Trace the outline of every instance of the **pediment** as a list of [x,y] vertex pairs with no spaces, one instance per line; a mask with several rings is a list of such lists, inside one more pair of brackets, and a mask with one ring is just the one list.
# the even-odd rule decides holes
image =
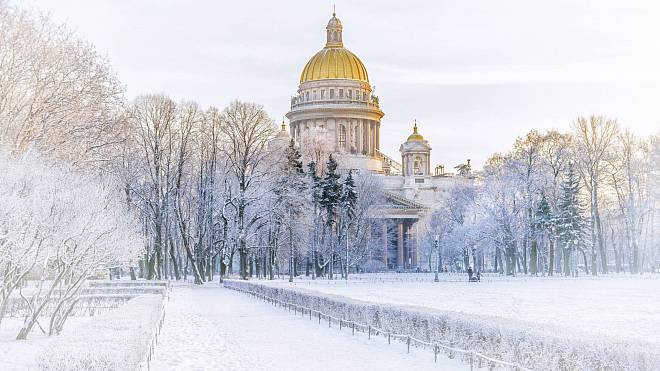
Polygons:
[[380,206],[387,208],[417,209],[425,209],[426,207],[420,203],[409,199],[401,195],[388,191],[383,191],[383,195],[386,202]]

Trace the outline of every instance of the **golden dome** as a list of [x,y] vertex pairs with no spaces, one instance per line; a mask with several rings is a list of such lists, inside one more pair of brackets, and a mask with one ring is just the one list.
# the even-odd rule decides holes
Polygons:
[[305,66],[301,74],[300,83],[313,80],[334,79],[348,79],[369,82],[367,71],[364,65],[356,55],[344,48],[330,48],[326,47],[314,55]]
[[333,12],[332,18],[330,19],[326,28],[327,36],[327,42],[325,47],[314,55],[306,64],[301,74],[300,83],[317,80],[332,79],[348,79],[369,82],[366,68],[360,59],[350,51],[343,47],[342,35],[343,27],[340,21]]
[[408,143],[409,142],[415,141],[422,142],[425,140],[423,136],[422,135],[418,133],[417,125],[416,124],[416,119],[415,121],[413,130],[413,134],[410,135],[407,139]]

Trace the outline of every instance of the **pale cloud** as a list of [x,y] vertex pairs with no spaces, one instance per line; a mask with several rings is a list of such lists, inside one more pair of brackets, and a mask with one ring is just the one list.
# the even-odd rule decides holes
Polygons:
[[[432,162],[452,166],[471,157],[479,167],[492,152],[508,150],[516,137],[534,128],[569,130],[571,122],[579,115],[602,114],[612,116],[638,133],[647,134],[660,130],[660,73],[660,2],[607,0],[526,0],[460,0],[432,1],[367,0],[337,2],[337,12],[344,25],[344,43],[364,61],[385,113],[382,125],[382,151],[397,158],[399,145],[410,133],[414,117],[420,124],[420,129],[433,147]],[[56,20],[65,21],[109,59],[126,87],[129,100],[141,93],[165,92],[177,99],[194,100],[205,106],[223,107],[235,98],[262,103],[271,115],[279,120],[289,109],[289,98],[296,92],[300,72],[309,58],[324,45],[325,27],[334,1],[281,0],[277,1],[244,0],[239,2],[199,0],[193,2],[180,0],[14,0],[50,11]]]
[[441,69],[416,69],[380,64],[371,64],[372,69],[376,69],[384,77],[384,81],[392,81],[409,84],[456,85],[518,84],[523,83],[605,83],[609,82],[634,83],[660,83],[660,60],[640,60],[620,57],[588,62],[558,65],[530,64],[452,67]]

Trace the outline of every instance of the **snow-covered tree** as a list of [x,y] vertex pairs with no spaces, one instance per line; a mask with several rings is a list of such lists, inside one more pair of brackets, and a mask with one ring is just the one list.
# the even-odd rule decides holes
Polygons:
[[264,191],[260,183],[266,180],[270,170],[267,162],[269,157],[268,143],[276,131],[274,123],[261,106],[256,104],[234,101],[222,113],[222,131],[226,141],[222,149],[222,153],[228,160],[229,167],[234,179],[232,183],[236,186],[235,196],[237,247],[239,255],[239,269],[241,278],[247,279],[248,275],[249,240],[252,236],[259,220],[264,214],[254,209],[260,198],[259,193]]
[[330,155],[326,165],[326,172],[321,185],[322,189],[321,196],[319,203],[324,213],[324,217],[325,225],[329,233],[328,243],[329,247],[329,251],[327,259],[329,278],[333,280],[335,253],[335,241],[339,232],[336,228],[339,216],[342,191],[342,185],[340,181],[340,175],[337,171],[338,164],[332,155]]
[[[120,265],[127,266],[134,263],[144,246],[138,230],[138,223],[123,203],[113,185],[100,183],[95,177],[81,174],[64,165],[60,165],[30,153],[17,158],[0,152],[0,171],[3,175],[3,180],[0,184],[0,202],[3,206],[0,216],[0,270],[2,277],[0,284],[0,320],[10,294],[17,289],[28,310],[23,325],[16,337],[24,340],[37,325],[50,335],[60,333],[73,307],[77,304],[80,290],[85,281],[97,271]],[[39,278],[37,290],[25,295],[21,291],[23,282],[28,275]],[[42,324],[44,311],[49,307],[53,309],[46,329]]]
[[573,124],[577,159],[577,165],[590,196],[590,202],[589,206],[591,221],[591,271],[594,276],[598,273],[597,259],[600,255],[602,273],[608,273],[607,256],[600,213],[600,202],[602,197],[599,193],[601,182],[605,176],[605,169],[608,164],[608,159],[613,155],[612,151],[619,132],[617,121],[601,116],[592,116],[588,118],[579,117]]
[[295,270],[296,248],[301,249],[302,245],[307,239],[302,237],[300,232],[308,229],[305,227],[306,223],[302,216],[308,212],[309,198],[307,195],[307,186],[306,177],[301,160],[301,155],[292,139],[287,147],[285,148],[283,165],[280,170],[279,178],[276,182],[274,192],[277,197],[277,201],[282,221],[287,231],[287,237],[289,249],[289,281],[293,282]]
[[123,89],[113,73],[107,60],[101,57],[90,43],[85,42],[64,25],[57,25],[48,16],[19,8],[6,1],[0,1],[0,145],[14,152],[23,152],[31,148],[37,148],[42,154],[87,168],[104,168],[116,154],[111,151],[122,129],[117,117],[120,112]]
[[584,259],[585,269],[588,273],[589,266],[586,260],[585,245],[585,230],[586,224],[583,215],[583,207],[579,199],[580,187],[578,176],[575,171],[573,165],[569,164],[561,189],[561,196],[558,211],[553,222],[556,226],[559,242],[562,248],[564,267],[564,273],[566,276],[577,273],[573,268],[574,262],[576,251],[582,252]]

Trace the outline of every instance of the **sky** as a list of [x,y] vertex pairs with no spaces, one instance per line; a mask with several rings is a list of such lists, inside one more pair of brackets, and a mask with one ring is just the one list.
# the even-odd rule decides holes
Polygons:
[[278,123],[289,109],[290,97],[295,94],[301,72],[308,59],[325,45],[325,27],[334,7],[344,27],[344,45],[363,60],[385,115],[381,124],[381,150],[397,160],[399,147],[412,131],[413,119],[432,147],[432,163],[451,168],[469,158],[478,169],[492,153],[509,151],[515,139],[533,129],[569,131],[575,118],[595,114],[616,118],[622,126],[644,136],[660,131],[660,1],[583,0],[498,0],[445,1],[393,0],[366,1],[282,0],[277,1],[145,0],[15,0],[17,4],[49,12],[57,22],[64,22],[108,59],[125,87],[128,100],[145,93],[165,93],[178,100],[193,100],[205,106],[222,108],[235,99],[260,103]]

